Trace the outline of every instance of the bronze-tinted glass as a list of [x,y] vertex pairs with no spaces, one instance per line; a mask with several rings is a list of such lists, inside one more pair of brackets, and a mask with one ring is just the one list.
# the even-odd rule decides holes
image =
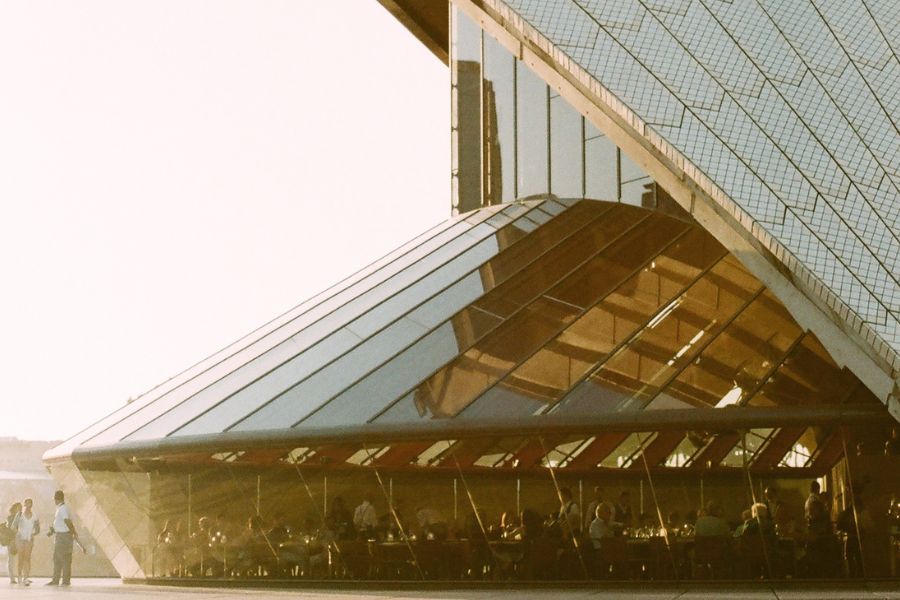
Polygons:
[[660,309],[692,283],[701,271],[719,258],[724,251],[708,234],[695,229],[680,237],[676,228],[672,244],[653,259],[650,264],[627,279],[598,304],[594,306],[466,409],[464,416],[503,414],[510,416],[530,414],[557,401],[623,339],[642,326]]
[[[664,307],[637,335],[632,338],[596,371],[569,394],[561,404],[560,410],[576,412],[640,409],[646,406],[675,374],[691,362],[703,346],[737,313],[759,285],[729,256],[724,258],[679,296]],[[685,407],[686,398],[669,395],[656,401],[652,408]]]

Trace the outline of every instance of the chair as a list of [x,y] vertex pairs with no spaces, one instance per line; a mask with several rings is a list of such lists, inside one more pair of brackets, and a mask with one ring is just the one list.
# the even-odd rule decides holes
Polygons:
[[725,576],[728,568],[730,553],[730,539],[725,536],[699,536],[695,538],[693,554],[691,565],[691,577],[697,579],[701,574],[705,574],[712,579],[718,579]]

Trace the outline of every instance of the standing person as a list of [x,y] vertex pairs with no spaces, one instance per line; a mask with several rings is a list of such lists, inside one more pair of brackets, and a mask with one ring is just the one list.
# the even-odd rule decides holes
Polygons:
[[623,490],[620,494],[616,503],[613,508],[613,513],[612,517],[615,522],[620,523],[626,528],[632,526],[633,514],[631,506],[630,492],[627,490]]
[[364,501],[355,509],[353,517],[353,524],[361,539],[368,539],[368,536],[372,535],[378,524],[378,517],[373,503],[375,498],[371,492],[367,492],[364,497]]
[[53,577],[46,585],[70,586],[72,553],[74,541],[78,539],[68,506],[65,502],[64,492],[57,490],[54,495],[54,501],[57,507],[52,527],[48,530],[48,535],[55,535],[53,559]]
[[571,490],[567,487],[564,487],[559,490],[560,507],[557,518],[557,522],[561,525],[563,534],[567,540],[572,536],[581,536],[582,518],[579,506],[574,502]]
[[[11,584],[16,584],[16,562],[15,560],[17,551],[15,537],[8,547],[8,551],[7,566]],[[22,509],[22,503],[16,502],[10,506],[6,522],[7,527],[15,535],[18,519]]]
[[15,543],[18,557],[18,579],[20,584],[27,586],[31,584],[30,576],[32,551],[34,543],[34,538],[40,531],[39,521],[33,511],[33,500],[28,498],[23,501],[24,508],[17,518]]

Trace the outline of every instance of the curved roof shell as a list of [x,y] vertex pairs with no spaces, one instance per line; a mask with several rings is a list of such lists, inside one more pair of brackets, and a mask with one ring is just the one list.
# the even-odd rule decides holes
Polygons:
[[[899,47],[900,9],[896,3],[873,0],[835,1],[682,0],[678,2],[569,0],[486,0],[476,12],[468,0],[457,3],[523,44],[519,52],[547,65],[589,98],[586,117],[594,107],[617,119],[663,166],[700,189],[736,231],[765,251],[796,285],[882,365],[882,369],[895,381],[900,361],[900,83]],[[701,199],[675,194],[685,206]],[[604,117],[593,115],[602,130]]]

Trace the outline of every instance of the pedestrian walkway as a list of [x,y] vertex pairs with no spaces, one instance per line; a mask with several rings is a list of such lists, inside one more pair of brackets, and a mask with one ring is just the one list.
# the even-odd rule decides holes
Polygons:
[[[254,589],[253,597],[260,600],[287,598],[303,600],[410,600],[414,599],[431,600],[540,600],[548,598],[574,600],[711,600],[723,598],[738,600],[900,600],[900,587],[895,584],[872,584],[867,586],[854,588],[837,585],[786,589],[754,588],[743,586],[728,586],[685,589],[681,588],[629,587],[602,589],[595,588],[567,589],[557,588],[509,589],[499,588],[410,590],[368,589]],[[43,600],[64,598],[68,600],[152,600],[167,598],[183,598],[187,600],[228,600],[246,595],[250,588],[188,588],[124,584],[117,580],[107,579],[76,579],[70,588],[44,587],[45,580],[38,580],[29,588],[0,584],[0,600],[14,599]]]

